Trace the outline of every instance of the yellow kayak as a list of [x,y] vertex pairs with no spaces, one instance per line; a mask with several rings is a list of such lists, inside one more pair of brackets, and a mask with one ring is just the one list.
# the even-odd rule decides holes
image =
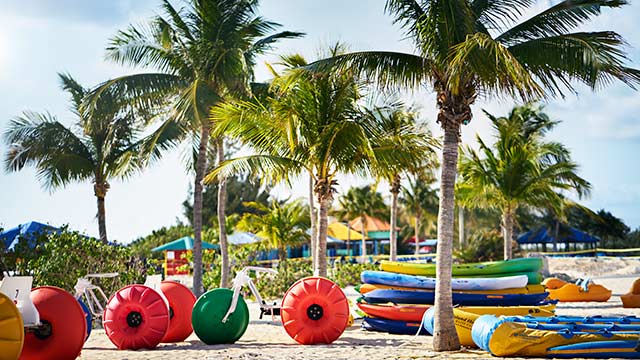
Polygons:
[[[473,294],[532,294],[545,292],[544,286],[540,285],[528,285],[521,288],[516,288],[496,290],[455,290],[454,292]],[[412,288],[375,284],[362,284],[358,287],[361,294],[365,294],[371,291],[379,289],[396,290],[419,291],[434,291],[420,288]]]
[[[471,330],[476,319],[483,315],[492,314],[498,316],[502,315],[511,316],[520,316],[529,315],[537,317],[548,317],[554,315],[555,305],[547,305],[543,306],[524,306],[502,307],[488,307],[484,306],[478,307],[464,307],[454,308],[454,321],[460,344],[469,347],[477,347],[472,338]],[[430,308],[425,315],[425,326],[428,331],[432,332],[433,326],[433,317],[435,308]]]

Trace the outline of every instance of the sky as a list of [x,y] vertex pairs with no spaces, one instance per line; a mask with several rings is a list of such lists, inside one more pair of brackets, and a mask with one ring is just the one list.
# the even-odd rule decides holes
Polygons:
[[[0,131],[4,132],[9,121],[26,110],[51,113],[67,125],[74,121],[66,94],[60,91],[57,72],[68,72],[88,88],[113,77],[140,71],[104,61],[104,50],[109,38],[129,24],[141,24],[160,11],[158,0],[120,0],[98,1],[74,0],[2,0],[0,18]],[[604,208],[622,219],[632,228],[640,227],[640,161],[636,157],[640,152],[640,94],[620,84],[613,84],[595,92],[579,86],[577,95],[546,101],[546,110],[551,117],[562,122],[549,136],[554,140],[561,141],[571,150],[574,160],[580,164],[580,174],[594,185],[591,197],[581,202],[594,210]],[[268,72],[263,63],[277,61],[277,55],[298,52],[313,60],[322,48],[337,41],[345,42],[351,50],[387,50],[412,52],[412,44],[404,38],[401,30],[384,11],[384,1],[358,0],[261,0],[260,15],[284,25],[283,29],[306,32],[306,38],[282,42],[275,53],[261,58],[256,69],[258,81],[268,79]],[[156,229],[186,220],[182,215],[182,203],[187,197],[192,177],[186,174],[180,151],[174,151],[138,175],[125,180],[113,180],[106,201],[107,227],[110,239],[127,243]],[[91,183],[78,183],[50,192],[41,185],[32,167],[16,173],[8,173],[2,168],[0,172],[0,227],[9,228],[31,220],[49,223],[55,226],[67,224],[72,228],[93,236],[97,236],[96,203]],[[616,30],[629,42],[630,66],[640,68],[640,28],[636,25],[640,10],[640,1],[621,9],[609,10],[580,30]],[[515,103],[508,99],[478,99],[473,109],[475,115],[473,121],[463,128],[463,141],[473,145],[476,134],[490,141],[491,128],[481,109],[496,115],[506,115]],[[426,87],[402,95],[422,108],[422,117],[437,136],[443,134],[435,123],[435,97]],[[301,179],[291,189],[280,185],[273,191],[278,198],[301,197],[307,194],[306,179]],[[343,175],[339,180],[339,192],[370,181]],[[539,0],[526,17],[555,3]],[[0,141],[0,154],[4,157],[8,145]],[[385,191],[383,183],[378,190]]]

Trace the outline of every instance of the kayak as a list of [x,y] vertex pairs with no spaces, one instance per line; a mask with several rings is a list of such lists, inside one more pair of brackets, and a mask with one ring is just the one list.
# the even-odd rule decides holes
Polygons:
[[528,285],[536,284],[540,284],[542,282],[543,278],[540,272],[530,271],[532,272],[518,272],[514,273],[496,274],[471,275],[464,275],[464,277],[471,278],[477,277],[480,278],[493,278],[509,276],[520,275],[525,275],[529,278]]
[[[542,268],[543,264],[541,258],[520,258],[501,261],[461,264],[453,265],[452,274],[454,276],[482,275],[495,274],[504,274],[524,272],[539,272]],[[430,263],[399,262],[385,261],[381,261],[381,269],[385,271],[412,275],[435,276],[436,272],[436,263]]]
[[639,342],[635,340],[619,340],[615,341],[602,341],[590,342],[567,345],[552,347],[547,352],[547,357],[560,358],[602,358],[606,359],[613,358],[640,358],[640,353],[635,349]]
[[[480,305],[503,306],[528,305],[539,305],[549,296],[546,292],[535,294],[470,294],[454,292],[452,295],[453,305]],[[391,290],[380,289],[369,292],[363,295],[364,300],[368,303],[383,303],[406,304],[433,304],[435,297],[435,291],[413,291]]]
[[[552,316],[553,312],[541,307],[516,307],[494,307],[490,309],[483,309],[479,311],[473,307],[466,307],[454,308],[454,321],[460,344],[469,347],[477,347],[472,338],[472,327],[475,321],[483,314],[502,315],[528,315],[533,319],[537,319],[538,316]],[[435,308],[430,308],[424,315],[424,326],[429,333],[433,334]]]
[[[472,338],[478,347],[496,356],[541,357],[555,357],[555,354],[551,353],[551,349],[574,344],[624,340],[637,342],[640,335],[640,331],[619,329],[615,330],[606,329],[591,331],[573,331],[568,329],[552,330],[537,329],[529,328],[529,324],[511,321],[507,318],[501,318],[491,315],[483,315],[474,321],[472,328]],[[585,322],[591,322],[587,317]]]
[[381,305],[358,302],[357,304],[358,308],[368,315],[373,317],[391,320],[394,320],[410,322],[421,322],[424,314],[431,306],[429,305]]
[[[373,317],[394,320],[398,320],[410,322],[421,322],[424,314],[432,305],[400,305],[372,304],[359,302],[357,305],[359,309],[368,315]],[[476,307],[472,306],[466,307],[459,307],[454,309],[454,315],[459,311],[476,314],[479,316],[483,314],[506,315],[552,316],[556,305],[546,305],[544,306],[516,306],[504,307],[496,306]],[[472,323],[468,324],[469,338]]]
[[634,316],[589,316],[585,317],[573,316],[561,316],[539,317],[534,318],[526,316],[506,317],[510,321],[524,323],[549,324],[567,324],[571,325],[578,324],[592,325],[590,324],[621,325],[629,325],[640,326],[640,317]]
[[[410,322],[395,320],[373,318],[365,317],[362,323],[362,328],[365,330],[383,332],[394,334],[411,335],[416,335],[422,323],[418,322]],[[429,335],[423,326],[420,331],[420,335]]]
[[[528,285],[524,287],[498,290],[459,290],[461,291],[454,290],[454,292],[467,293],[471,294],[475,293],[482,294],[518,294],[541,293],[546,291],[543,285]],[[356,289],[361,295],[379,289],[414,291],[423,291],[426,289],[412,288],[373,284],[361,284],[356,287]]]
[[[387,272],[385,271],[363,271],[361,274],[361,279],[363,283],[413,288],[430,289],[435,289],[436,283],[436,278]],[[528,282],[528,277],[524,275],[511,276],[491,278],[455,278],[451,280],[451,286],[453,290],[497,290],[513,288],[520,288],[526,286]]]

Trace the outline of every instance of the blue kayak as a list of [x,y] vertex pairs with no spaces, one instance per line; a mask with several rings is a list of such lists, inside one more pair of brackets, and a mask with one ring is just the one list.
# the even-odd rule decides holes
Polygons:
[[585,317],[571,316],[536,317],[528,316],[508,316],[509,321],[524,323],[534,323],[557,324],[564,324],[568,323],[573,324],[611,324],[609,323],[618,324],[640,324],[640,317],[634,316],[610,316],[606,317],[600,316],[589,316]]
[[[412,288],[431,289],[435,289],[436,282],[436,278],[415,275],[411,275],[381,271],[363,271],[361,274],[362,283]],[[499,290],[526,287],[529,278],[525,275],[517,275],[515,276],[509,276],[490,278],[453,278],[451,281],[452,290],[458,290],[462,291],[469,290]]]
[[639,341],[631,340],[616,340],[614,341],[602,341],[590,342],[567,345],[552,347],[547,352],[547,357],[558,358],[640,358],[640,352],[635,349]]
[[[365,317],[362,324],[362,328],[369,331],[373,331],[384,332],[393,334],[416,335],[421,324],[417,322],[409,322],[393,320]],[[420,335],[430,335],[423,327],[420,332]]]
[[[549,293],[525,294],[488,294],[462,293],[454,292],[452,295],[454,305],[473,306],[507,306],[530,305],[539,305],[544,302]],[[435,291],[414,291],[396,290],[379,289],[366,293],[363,297],[366,302],[371,304],[382,303],[409,304],[434,304],[435,295]]]

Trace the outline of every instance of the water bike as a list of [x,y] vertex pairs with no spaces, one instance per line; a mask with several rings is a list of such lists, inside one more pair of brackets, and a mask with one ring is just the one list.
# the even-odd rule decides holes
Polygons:
[[347,327],[350,316],[348,301],[342,290],[334,282],[322,277],[307,277],[295,282],[285,294],[281,302],[267,303],[262,297],[250,276],[252,272],[277,275],[277,271],[267,268],[248,266],[239,271],[233,280],[231,289],[219,288],[208,291],[197,300],[193,308],[192,323],[195,334],[206,344],[220,344],[233,343],[240,339],[247,329],[249,322],[249,314],[248,307],[241,293],[242,289],[247,287],[260,305],[260,318],[268,314],[274,318],[279,316],[287,334],[300,344],[328,344],[338,339]]

